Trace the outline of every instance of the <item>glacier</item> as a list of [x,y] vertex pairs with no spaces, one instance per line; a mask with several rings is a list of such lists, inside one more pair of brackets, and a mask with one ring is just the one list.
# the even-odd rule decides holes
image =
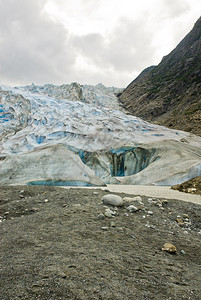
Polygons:
[[186,132],[169,129],[165,127],[150,123],[127,113],[118,101],[117,95],[122,89],[111,87],[106,87],[101,84],[94,86],[82,85],[75,82],[70,84],[64,84],[60,86],[49,84],[38,86],[34,84],[27,86],[16,87],[0,86],[0,184],[35,184],[58,185],[99,186],[110,183],[123,184],[144,184],[167,185],[176,184],[193,177],[201,175],[201,138]]

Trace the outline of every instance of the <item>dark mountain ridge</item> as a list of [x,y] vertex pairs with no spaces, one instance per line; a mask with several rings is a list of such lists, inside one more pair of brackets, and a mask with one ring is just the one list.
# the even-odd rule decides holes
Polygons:
[[118,98],[129,112],[148,121],[174,128],[191,132],[198,135],[201,135],[201,17],[200,17],[193,28],[171,53],[164,57],[158,66],[154,66],[147,68],[132,82],[128,86]]

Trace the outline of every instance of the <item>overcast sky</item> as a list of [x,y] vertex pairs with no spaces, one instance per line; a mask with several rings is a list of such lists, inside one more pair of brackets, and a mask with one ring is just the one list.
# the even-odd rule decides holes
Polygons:
[[41,84],[50,83],[59,84],[68,83],[76,81],[82,84],[96,84],[101,82],[107,86],[125,87],[146,67],[160,62],[163,56],[168,54],[192,28],[196,20],[200,17],[201,7],[201,0],[0,0],[0,84],[9,85]]

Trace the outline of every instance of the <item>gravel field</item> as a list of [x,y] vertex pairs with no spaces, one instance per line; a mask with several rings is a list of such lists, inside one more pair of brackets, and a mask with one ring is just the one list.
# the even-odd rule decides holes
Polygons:
[[[65,189],[57,187],[33,186],[0,186],[0,193],[0,299],[5,300],[25,299],[66,300],[90,300],[94,299],[111,300],[171,300],[184,299],[199,300],[201,292],[201,258],[200,254],[201,238],[201,206],[194,203],[178,200],[174,197],[170,199],[171,195],[181,195],[167,188],[149,187],[134,187],[138,190],[131,196],[130,187],[126,186],[126,193],[109,192],[115,188],[109,185],[106,190],[102,189],[71,188]],[[117,207],[102,202],[102,196],[114,194],[123,197],[123,206]],[[200,199],[181,193],[183,199],[190,196],[191,200]],[[163,190],[168,192],[163,194],[155,193]]]

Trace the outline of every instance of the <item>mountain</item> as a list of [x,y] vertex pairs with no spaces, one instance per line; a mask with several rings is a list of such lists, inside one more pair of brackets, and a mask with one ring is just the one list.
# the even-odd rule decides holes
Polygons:
[[100,84],[96,86],[83,85],[74,83],[67,85],[57,86],[49,84],[42,86],[11,87],[1,86],[0,93],[0,184],[55,185],[65,185],[100,186],[108,183],[127,184],[146,184],[169,185],[180,183],[193,177],[201,175],[201,138],[186,132],[171,129],[146,122],[139,118],[124,113],[123,109],[119,106],[117,97],[115,95],[122,91],[116,88],[108,88]]
[[199,18],[191,31],[178,45],[170,54],[164,57],[158,66],[153,66],[144,70],[134,81],[130,83],[126,89],[119,96],[120,101],[128,111],[134,115],[149,121],[172,128],[191,132],[197,135],[201,135],[201,18]]

